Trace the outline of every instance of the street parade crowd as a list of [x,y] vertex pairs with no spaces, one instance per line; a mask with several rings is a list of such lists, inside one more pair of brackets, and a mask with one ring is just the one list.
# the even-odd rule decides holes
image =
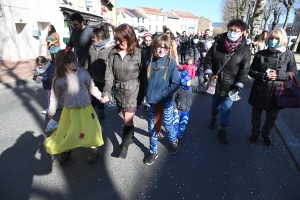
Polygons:
[[[47,90],[48,108],[42,112],[52,119],[58,109],[63,108],[57,128],[44,142],[44,147],[49,154],[61,154],[52,162],[58,166],[70,158],[72,150],[77,147],[87,147],[89,152],[87,162],[94,162],[97,157],[98,147],[104,144],[100,122],[105,116],[105,104],[115,102],[118,110],[124,118],[122,138],[119,154],[119,158],[126,158],[129,146],[135,142],[135,130],[133,118],[140,107],[148,113],[149,153],[144,162],[148,165],[152,165],[158,156],[158,142],[162,139],[161,126],[164,126],[166,135],[169,141],[169,154],[176,154],[178,150],[178,143],[184,135],[188,123],[193,93],[211,93],[209,128],[215,128],[219,119],[218,131],[217,135],[220,142],[228,144],[227,133],[232,105],[243,89],[245,83],[249,76],[254,79],[248,102],[252,106],[251,121],[252,127],[248,142],[255,143],[261,135],[266,146],[271,146],[269,134],[274,125],[281,107],[276,106],[274,90],[280,86],[281,82],[289,80],[298,73],[293,52],[286,48],[288,40],[284,29],[278,28],[271,31],[265,30],[254,40],[249,40],[246,23],[239,19],[233,19],[227,25],[227,31],[213,38],[208,28],[204,33],[199,32],[188,35],[184,30],[182,34],[172,32],[167,26],[163,26],[163,33],[157,34],[145,33],[139,42],[133,28],[127,24],[122,24],[114,29],[114,36],[110,32],[108,23],[94,29],[84,24],[83,17],[78,13],[73,13],[70,18],[73,28],[69,43],[65,49],[60,49],[59,37],[52,24],[48,28],[49,32],[46,39],[52,59],[48,60],[42,56],[36,57],[36,70],[39,75],[33,76],[34,80],[42,82],[43,88]],[[191,81],[197,77],[199,82],[198,86],[191,85]],[[251,51],[254,47],[254,58],[251,63]],[[261,128],[263,110],[266,116]]]

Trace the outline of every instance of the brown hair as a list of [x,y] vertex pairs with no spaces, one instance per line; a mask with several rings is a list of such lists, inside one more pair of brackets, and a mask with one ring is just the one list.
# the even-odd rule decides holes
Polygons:
[[[163,33],[164,34],[160,34],[155,37],[153,42],[152,44],[153,50],[150,62],[149,62],[147,70],[147,78],[149,78],[150,77],[151,65],[153,59],[153,55],[156,55],[157,53],[157,48],[164,44],[164,46],[168,51],[168,57],[166,62],[168,67],[169,65],[170,66],[171,57],[170,54],[170,39],[167,34]],[[168,69],[169,68],[167,67],[164,73],[163,79],[165,80]],[[155,71],[157,71],[163,68],[165,66],[161,66],[157,68],[154,68]]]
[[122,24],[115,29],[115,36],[116,38],[121,40],[126,39],[127,41],[127,52],[133,57],[135,53],[136,48],[140,47],[138,42],[134,31],[132,27],[129,25],[125,23],[123,24]]
[[191,62],[194,63],[194,57],[193,56],[189,56],[191,57],[187,58],[187,62],[189,61],[193,61]]
[[[66,76],[65,75],[65,67],[66,65],[71,63],[78,59],[78,58],[75,52],[71,51],[68,51],[64,57],[65,49],[60,49],[56,54],[56,60],[55,65],[56,63],[54,75],[53,82],[52,84],[54,85],[56,80],[60,77]],[[55,88],[54,86],[53,89]],[[55,90],[54,92],[56,93]]]
[[101,24],[100,28],[95,28],[93,31],[93,32],[98,39],[104,40],[110,37],[109,30],[109,25],[106,23],[102,25]]
[[35,65],[44,64],[49,61],[43,56],[38,56],[36,59],[35,63],[37,64]]

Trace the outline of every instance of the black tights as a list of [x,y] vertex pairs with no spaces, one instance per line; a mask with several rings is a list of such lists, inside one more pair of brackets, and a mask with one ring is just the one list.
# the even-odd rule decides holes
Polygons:
[[181,53],[181,63],[183,64],[185,62],[186,58],[186,53]]

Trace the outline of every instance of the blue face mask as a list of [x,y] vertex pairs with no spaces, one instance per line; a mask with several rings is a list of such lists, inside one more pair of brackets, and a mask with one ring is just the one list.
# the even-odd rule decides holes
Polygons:
[[268,46],[272,48],[276,48],[278,46],[279,42],[279,40],[277,39],[273,39],[275,40],[269,40],[268,42]]
[[239,38],[239,33],[228,31],[227,33],[227,37],[230,41],[234,42],[238,40]]

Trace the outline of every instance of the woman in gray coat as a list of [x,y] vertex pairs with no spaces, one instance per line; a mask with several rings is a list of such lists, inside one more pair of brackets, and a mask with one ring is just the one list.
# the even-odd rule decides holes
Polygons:
[[121,110],[124,118],[124,124],[122,140],[120,153],[118,157],[126,158],[127,154],[128,146],[134,142],[134,133],[133,118],[137,110],[143,99],[143,91],[141,90],[140,77],[140,73],[142,65],[141,62],[141,50],[137,47],[139,47],[135,33],[133,29],[130,25],[126,24],[122,24],[115,29],[115,34],[116,46],[112,48],[108,58],[108,62],[105,77],[105,83],[102,101],[104,103],[111,99],[111,89],[115,83],[115,99],[119,109]]
[[[102,92],[105,84],[105,75],[107,62],[109,53],[111,50],[115,45],[115,41],[110,39],[109,29],[109,25],[108,24],[104,24],[99,28],[95,28],[93,31],[92,36],[93,44],[90,46],[84,68],[89,71],[97,88]],[[103,104],[97,99],[95,99],[99,115],[98,116],[99,120],[105,118],[104,108],[104,104]]]
[[[281,27],[270,32],[266,40],[268,47],[268,49],[257,52],[251,65],[251,68],[249,74],[254,80],[248,102],[252,107],[252,113],[251,117],[252,127],[252,134],[248,141],[251,143],[257,142],[260,132],[264,142],[268,146],[272,145],[269,137],[269,133],[273,126],[277,118],[280,109],[274,103],[274,89],[280,85],[281,81],[286,81],[290,79],[289,73],[297,74],[297,70],[294,53],[286,48],[287,42],[287,37],[286,32]],[[261,116],[264,109],[266,113],[266,119],[261,132],[260,128],[261,122]]]

